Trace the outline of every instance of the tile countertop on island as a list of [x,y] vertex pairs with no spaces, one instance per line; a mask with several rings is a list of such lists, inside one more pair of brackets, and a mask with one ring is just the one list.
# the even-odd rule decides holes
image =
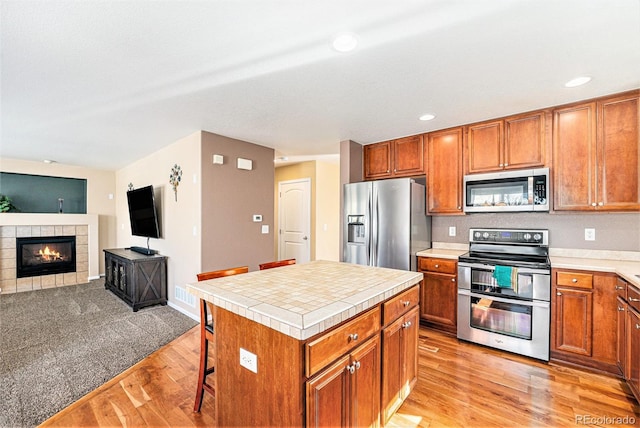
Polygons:
[[423,277],[422,273],[328,261],[313,261],[308,263],[298,264],[188,284],[187,291],[233,313],[267,326],[296,339],[305,340],[334,326],[417,284]]

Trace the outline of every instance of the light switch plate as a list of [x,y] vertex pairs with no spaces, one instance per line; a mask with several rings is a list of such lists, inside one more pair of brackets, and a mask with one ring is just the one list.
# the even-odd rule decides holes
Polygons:
[[240,365],[253,372],[257,374],[257,355],[250,352],[240,347]]
[[268,234],[269,232],[269,225],[262,225],[261,230],[262,234]]
[[456,235],[456,227],[454,226],[450,226],[449,229],[449,236],[451,237],[455,237]]

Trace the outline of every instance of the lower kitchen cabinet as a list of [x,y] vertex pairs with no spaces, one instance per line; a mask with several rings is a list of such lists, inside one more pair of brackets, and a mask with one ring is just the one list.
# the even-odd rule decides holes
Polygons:
[[622,373],[624,378],[638,401],[640,401],[640,290],[626,282],[623,278],[618,278],[616,289],[618,293],[617,300],[617,308],[618,312],[617,323],[617,363]]
[[551,349],[550,354],[552,360],[573,364],[619,375],[620,371],[617,362],[617,334],[618,320],[616,316],[618,306],[616,289],[617,279],[616,275],[607,273],[559,269],[552,269]]
[[340,426],[379,426],[380,384],[380,336],[375,336],[344,356],[307,383],[307,427]]
[[448,259],[424,257],[418,257],[418,270],[424,273],[424,279],[421,292],[420,307],[420,319],[425,325],[454,334],[457,332],[457,261]]
[[409,312],[384,329],[382,334],[383,340],[382,380],[382,413],[383,423],[386,424],[410,393],[417,380],[417,360],[419,317],[419,310],[417,306]]

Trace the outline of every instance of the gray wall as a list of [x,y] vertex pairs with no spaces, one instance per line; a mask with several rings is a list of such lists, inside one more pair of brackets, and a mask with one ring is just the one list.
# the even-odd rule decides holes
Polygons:
[[[276,229],[274,225],[274,150],[269,148],[202,131],[201,165],[202,171],[202,271],[248,265],[250,270],[257,270],[259,263],[273,260],[274,236]],[[253,160],[253,170],[241,170],[236,167],[237,157]],[[224,164],[218,166],[212,163],[213,154],[224,155]],[[252,214],[262,214],[262,222],[253,222]],[[269,225],[269,234],[261,234],[261,225]]]
[[[468,232],[471,227],[512,228],[544,228],[550,231],[550,248],[561,248],[599,250],[640,251],[640,213],[478,213],[461,216],[432,216],[432,238],[434,242],[468,243]],[[596,228],[596,241],[584,241],[584,228]],[[449,226],[455,226],[457,230],[457,237],[448,237]]]

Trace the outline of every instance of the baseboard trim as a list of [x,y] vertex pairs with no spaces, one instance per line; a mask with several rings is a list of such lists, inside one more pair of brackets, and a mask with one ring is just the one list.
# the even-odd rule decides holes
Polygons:
[[167,304],[174,309],[186,315],[192,319],[197,322],[200,322],[199,316],[197,316],[188,311],[181,307],[175,304],[168,300]]

